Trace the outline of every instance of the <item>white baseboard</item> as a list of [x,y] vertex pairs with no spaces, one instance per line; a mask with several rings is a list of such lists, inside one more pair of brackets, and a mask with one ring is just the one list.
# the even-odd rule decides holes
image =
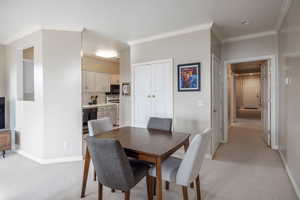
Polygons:
[[82,161],[83,159],[83,157],[81,156],[62,157],[63,158],[46,159],[37,157],[27,153],[21,150],[16,150],[17,153],[23,156],[40,164],[49,164],[62,163],[69,162]]
[[206,159],[212,160],[213,158],[214,157],[210,154],[208,152],[205,156]]
[[282,153],[281,152],[280,150],[279,152],[280,156],[282,161],[287,173],[290,180],[292,184],[298,198],[300,200],[300,189],[296,182],[295,183],[295,179],[294,179],[290,170],[284,157]]

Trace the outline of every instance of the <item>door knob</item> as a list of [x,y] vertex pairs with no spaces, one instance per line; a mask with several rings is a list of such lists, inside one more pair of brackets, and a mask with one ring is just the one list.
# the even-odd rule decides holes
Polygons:
[[215,109],[212,111],[215,113],[218,111]]

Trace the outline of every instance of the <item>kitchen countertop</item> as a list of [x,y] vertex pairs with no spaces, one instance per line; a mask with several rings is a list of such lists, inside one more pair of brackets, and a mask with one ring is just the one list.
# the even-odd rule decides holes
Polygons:
[[106,104],[101,104],[87,105],[82,105],[82,108],[85,109],[96,108],[100,107],[104,107],[108,106],[117,105],[117,103],[104,103]]

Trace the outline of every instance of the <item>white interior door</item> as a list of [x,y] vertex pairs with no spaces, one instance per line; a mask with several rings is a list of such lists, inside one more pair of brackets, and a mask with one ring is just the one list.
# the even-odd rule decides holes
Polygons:
[[247,108],[248,107],[252,108],[256,108],[260,107],[260,80],[258,76],[250,76],[250,77],[243,79],[243,106]]
[[147,125],[148,120],[150,115],[151,115],[152,109],[151,94],[152,96],[151,83],[152,76],[151,73],[151,66],[149,65],[138,65],[140,66],[135,66],[134,71],[134,122],[134,126],[139,127],[145,128]]
[[220,76],[219,70],[220,65],[218,59],[214,56],[213,55],[212,64],[212,113],[212,127],[213,131],[212,140],[212,155],[215,153],[222,140],[221,134],[221,123],[222,117],[221,119],[222,114],[221,109],[222,103],[220,99],[221,93],[220,81],[221,77]]
[[164,62],[160,63],[156,63],[151,65],[152,77],[153,77],[152,84],[151,98],[152,104],[152,111],[151,116],[156,117],[168,118],[172,118],[172,73],[172,67],[171,62]]
[[149,118],[150,117],[154,117],[173,118],[173,101],[172,97],[173,91],[173,78],[172,61],[166,61],[161,61],[150,62],[146,64],[134,65],[134,80],[133,84],[134,92],[134,114],[133,118],[134,122],[134,126],[146,128]]

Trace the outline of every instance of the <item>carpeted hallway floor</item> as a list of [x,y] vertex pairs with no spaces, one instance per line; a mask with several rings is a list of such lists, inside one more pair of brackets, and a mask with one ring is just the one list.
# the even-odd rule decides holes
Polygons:
[[[216,155],[215,160],[206,160],[201,172],[201,188],[203,200],[298,200],[285,171],[283,167],[278,153],[267,148],[262,139],[260,124],[255,121],[237,123],[231,128],[230,135],[230,142],[220,146]],[[62,164],[44,165],[37,164],[15,153],[10,153],[5,160],[0,159],[0,200],[72,200],[79,199],[80,194],[82,163],[80,162]],[[133,189],[131,199],[136,200],[146,199],[146,192],[145,181],[143,181]],[[182,199],[181,188],[175,185],[171,185],[171,190],[165,193],[165,200],[177,200]],[[97,186],[90,175],[87,190],[86,200],[97,200]],[[104,200],[114,200],[123,199],[123,194],[119,192],[112,194],[109,189],[104,189]],[[189,190],[190,199],[195,199],[195,194],[193,190]]]

